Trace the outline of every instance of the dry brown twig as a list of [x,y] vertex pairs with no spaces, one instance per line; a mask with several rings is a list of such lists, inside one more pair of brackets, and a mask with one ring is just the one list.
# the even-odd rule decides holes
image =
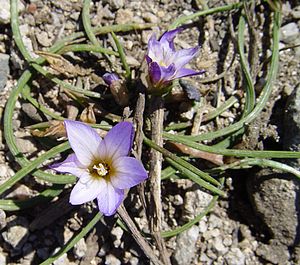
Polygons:
[[144,252],[146,256],[150,259],[153,264],[158,265],[163,265],[163,264],[156,256],[152,249],[148,243],[140,233],[136,226],[128,214],[123,204],[119,207],[118,212],[119,216],[121,217],[123,221],[124,221],[131,232],[132,235],[141,248]]
[[[162,213],[161,190],[161,181],[162,159],[162,154],[154,149],[151,149],[150,156],[150,170],[149,175],[150,201],[149,210],[150,230],[153,236],[157,246],[160,252],[163,262],[167,265],[171,265],[170,259],[166,249],[165,243],[161,235],[162,219]],[[154,96],[151,98],[150,109],[151,133],[151,138],[158,146],[163,146],[163,139],[162,135],[163,131],[164,111],[164,101],[162,97],[158,96],[159,97]]]

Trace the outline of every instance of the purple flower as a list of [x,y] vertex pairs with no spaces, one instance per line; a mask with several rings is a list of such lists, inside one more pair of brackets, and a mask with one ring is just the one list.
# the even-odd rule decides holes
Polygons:
[[147,174],[141,162],[134,158],[128,156],[132,146],[134,131],[131,122],[121,122],[112,128],[107,134],[103,140],[94,129],[80,122],[66,120],[64,123],[66,129],[69,142],[74,152],[73,154],[69,155],[65,161],[52,165],[51,168],[57,171],[65,173],[70,173],[80,178],[71,192],[70,199],[70,203],[74,205],[82,204],[97,198],[99,210],[105,215],[109,216],[114,214],[124,198],[124,189],[128,189],[142,182],[147,178]]
[[197,55],[199,48],[198,46],[193,48],[184,49],[177,51],[175,50],[174,41],[175,35],[183,29],[179,28],[174,30],[168,31],[163,34],[159,41],[155,39],[156,37],[154,33],[149,40],[148,45],[148,51],[146,56],[146,60],[148,64],[149,77],[151,84],[154,88],[159,89],[166,87],[170,84],[172,80],[183,77],[195,75],[203,73],[203,71],[195,71],[191,69],[184,68],[185,65]]
[[120,79],[118,75],[114,73],[105,73],[102,77],[105,82],[108,86],[111,86],[114,81],[120,81]]

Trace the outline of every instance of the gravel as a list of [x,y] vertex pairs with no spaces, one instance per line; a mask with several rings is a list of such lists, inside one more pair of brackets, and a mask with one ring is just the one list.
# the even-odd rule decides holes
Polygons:
[[[220,199],[212,211],[198,223],[176,237],[167,239],[167,249],[172,257],[173,264],[228,264],[233,265],[288,264],[299,264],[300,256],[299,246],[297,240],[297,210],[295,202],[299,192],[299,185],[289,177],[275,172],[262,171],[253,177],[254,170],[239,172],[239,185],[234,181],[229,183],[228,175],[225,187],[228,197]],[[31,231],[27,225],[38,219],[47,207],[43,204],[26,211],[18,212],[0,211],[1,242],[0,247],[0,264],[27,264],[40,263],[55,252],[86,225],[95,206],[91,204],[61,212],[58,218],[49,225],[42,225]],[[188,48],[201,44],[201,52],[191,67],[202,69],[204,64],[206,72],[202,78],[213,78],[224,71],[225,75],[221,82],[212,82],[202,85],[200,76],[192,79],[193,84],[201,93],[200,100],[205,100],[204,115],[208,109],[213,109],[234,93],[239,97],[243,86],[235,74],[241,71],[238,60],[232,60],[234,53],[234,45],[231,41],[226,48],[227,35],[229,27],[227,13],[213,15],[210,23],[206,17],[197,26],[189,25],[176,40],[178,47]],[[195,1],[146,1],[104,0],[91,2],[91,21],[93,26],[106,25],[118,23],[155,23],[159,26],[148,30],[117,34],[124,47],[128,61],[135,75],[139,73],[140,63],[144,58],[147,42],[154,31],[159,36],[168,26],[171,21],[183,14],[194,13]],[[24,44],[32,56],[36,56],[32,51],[46,49],[63,36],[69,35],[78,30],[82,30],[81,17],[82,0],[66,1],[19,1],[20,28]],[[85,238],[80,240],[71,251],[56,260],[53,264],[113,264],[150,264],[130,235],[110,219],[98,223],[96,229]],[[272,110],[275,116],[264,121],[263,131],[269,132],[270,125],[278,135],[276,146],[282,144],[286,150],[299,150],[299,90],[299,70],[300,47],[293,47],[280,52],[280,69],[270,104],[277,102],[281,106],[288,102],[286,109],[279,107]],[[211,200],[213,196],[186,179],[163,180],[164,231],[183,225],[201,213]],[[9,94],[22,72],[27,66],[11,38],[11,30],[9,26],[9,0],[0,0],[0,117],[3,121],[3,110]],[[18,147],[30,159],[31,155],[49,147],[47,141],[34,141],[32,135],[24,127],[42,121],[47,121],[49,117],[44,117],[21,98],[17,104],[13,122]],[[65,102],[60,95],[59,88],[40,76],[32,82],[32,92],[41,104],[49,105],[55,111],[65,113]],[[281,48],[300,43],[299,25],[300,6],[291,6],[287,1],[283,6],[284,20],[281,29]],[[0,138],[0,184],[18,172],[19,167],[11,155],[1,133]],[[21,185],[14,186],[8,194],[11,198],[24,199],[34,196],[37,192],[45,189],[44,182],[36,182],[32,176],[27,175]],[[136,223],[144,233],[149,233],[148,221],[136,196],[131,192],[128,197],[128,210]],[[226,126],[232,123],[240,112],[243,102],[239,102],[221,115],[215,123],[201,125],[199,133]],[[90,62],[88,53],[81,54],[69,53],[70,58],[82,64],[91,64],[97,75],[112,67],[104,61],[102,56],[96,57],[94,53]],[[199,105],[187,100],[174,103],[180,121],[190,121],[199,110]],[[266,133],[262,134],[258,129],[258,137],[253,142],[262,148],[265,140],[275,140]],[[266,34],[263,30],[264,12],[256,10],[259,33]],[[285,114],[283,126],[272,123],[276,115],[276,110]],[[109,38],[100,36],[99,41],[102,46],[109,46],[113,41]],[[232,1],[207,1],[210,6],[218,6]],[[117,58],[112,58],[113,67],[120,72],[121,66]],[[198,160],[192,161],[200,167],[206,166],[205,161]],[[265,81],[263,75],[255,86],[259,92],[259,85]],[[294,160],[290,165],[299,169],[299,161]],[[245,180],[249,174],[255,182],[250,183]],[[92,83],[97,90],[102,90],[102,85]],[[259,47],[261,57],[265,56],[263,47]],[[238,186],[242,187],[242,192],[237,195]],[[53,201],[60,202],[60,196]],[[74,83],[79,80],[71,80],[67,81]],[[263,229],[258,229],[263,222]],[[69,192],[67,185],[65,195]],[[249,36],[245,34],[246,42]],[[74,106],[78,112],[79,106]]]

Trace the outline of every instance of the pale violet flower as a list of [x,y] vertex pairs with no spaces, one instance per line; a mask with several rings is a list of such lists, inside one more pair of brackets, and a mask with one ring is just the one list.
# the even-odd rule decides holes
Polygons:
[[64,123],[70,145],[74,152],[73,154],[69,155],[65,161],[52,165],[51,168],[59,172],[70,173],[78,177],[79,179],[71,192],[70,199],[70,203],[74,205],[82,204],[97,199],[99,209],[104,215],[109,216],[114,214],[124,198],[124,190],[132,187],[142,182],[147,178],[147,174],[141,162],[134,158],[128,156],[132,146],[134,131],[131,122],[121,122],[112,128],[103,139],[99,136],[95,130],[81,122],[66,120]]
[[199,48],[198,46],[193,48],[186,49],[182,49],[177,51],[175,50],[174,39],[178,32],[183,30],[179,28],[164,33],[158,41],[154,33],[149,40],[148,45],[148,49],[146,59],[148,66],[148,74],[149,80],[154,90],[164,88],[168,86],[174,80],[182,77],[195,75],[203,73],[203,71],[196,71],[183,67],[198,54]]

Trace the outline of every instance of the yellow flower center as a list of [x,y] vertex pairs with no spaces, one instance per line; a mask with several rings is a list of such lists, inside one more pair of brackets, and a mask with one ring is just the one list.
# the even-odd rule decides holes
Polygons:
[[108,169],[107,165],[100,163],[97,164],[99,165],[95,165],[94,164],[93,169],[96,170],[97,174],[102,177],[107,175],[108,171]]
[[89,173],[90,171],[92,177],[97,179],[102,178],[109,178],[111,172],[110,167],[108,164],[100,162],[93,163],[89,170]]

